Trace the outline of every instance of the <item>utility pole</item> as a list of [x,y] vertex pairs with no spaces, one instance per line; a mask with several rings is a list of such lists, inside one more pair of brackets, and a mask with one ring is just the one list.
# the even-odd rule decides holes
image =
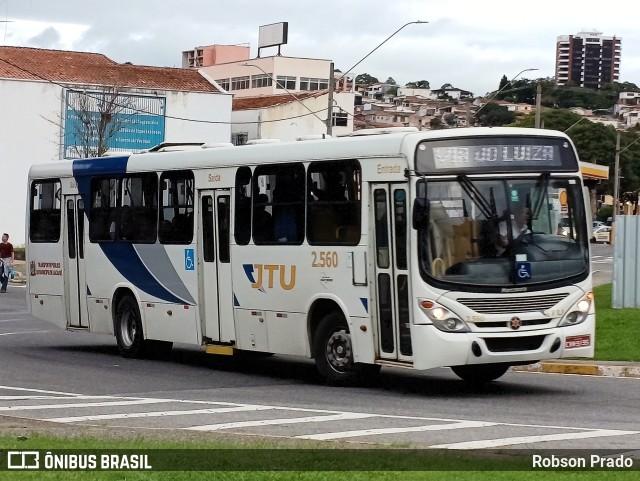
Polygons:
[[621,151],[620,147],[621,139],[621,135],[620,131],[617,131],[616,144],[615,156],[614,173],[614,192],[612,222],[613,227],[612,230],[615,229],[615,224],[617,213],[619,208],[618,205],[619,194],[620,174],[619,168],[620,160],[620,155]]
[[330,62],[330,71],[328,89],[328,103],[326,125],[326,132],[328,136],[332,135],[333,109],[334,87],[334,81],[335,83],[334,74],[334,62]]
[[468,100],[465,102],[466,110],[466,125],[467,127],[471,127],[471,118],[470,103]]
[[536,99],[535,122],[535,128],[537,129],[541,128],[541,95],[542,87],[540,82],[537,83],[536,92]]

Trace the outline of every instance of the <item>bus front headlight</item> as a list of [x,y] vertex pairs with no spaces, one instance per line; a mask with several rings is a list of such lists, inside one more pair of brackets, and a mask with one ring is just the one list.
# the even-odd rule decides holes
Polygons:
[[559,324],[560,327],[570,326],[579,324],[585,321],[592,305],[594,296],[592,292],[588,292],[585,296],[572,306],[572,307]]
[[444,332],[469,332],[470,330],[464,321],[463,321],[448,309],[430,300],[420,300],[419,304],[421,308],[436,328]]

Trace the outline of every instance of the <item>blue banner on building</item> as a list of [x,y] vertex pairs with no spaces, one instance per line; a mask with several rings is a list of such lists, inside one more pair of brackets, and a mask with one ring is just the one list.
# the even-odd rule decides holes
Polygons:
[[166,97],[156,97],[127,95],[116,92],[88,92],[68,91],[66,99],[64,134],[65,158],[93,157],[109,151],[118,151],[139,152],[150,148],[164,141],[165,127]]

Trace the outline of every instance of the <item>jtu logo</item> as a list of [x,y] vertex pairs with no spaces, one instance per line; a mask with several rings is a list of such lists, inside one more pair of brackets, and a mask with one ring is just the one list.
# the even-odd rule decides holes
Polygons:
[[262,291],[266,288],[273,289],[276,278],[278,278],[280,287],[284,290],[290,290],[295,287],[296,277],[296,266],[290,266],[270,264],[244,264],[243,267],[248,278],[252,282],[251,287]]

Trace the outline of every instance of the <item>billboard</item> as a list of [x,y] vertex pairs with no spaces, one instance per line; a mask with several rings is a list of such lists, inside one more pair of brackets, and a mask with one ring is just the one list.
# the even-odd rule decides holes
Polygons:
[[66,96],[64,119],[64,158],[94,157],[102,154],[106,151],[115,151],[140,152],[150,148],[164,141],[165,133],[166,97],[130,95],[108,89],[104,91],[85,92],[68,90]]
[[258,48],[261,48],[286,44],[288,40],[288,22],[282,22],[260,26],[259,31]]

